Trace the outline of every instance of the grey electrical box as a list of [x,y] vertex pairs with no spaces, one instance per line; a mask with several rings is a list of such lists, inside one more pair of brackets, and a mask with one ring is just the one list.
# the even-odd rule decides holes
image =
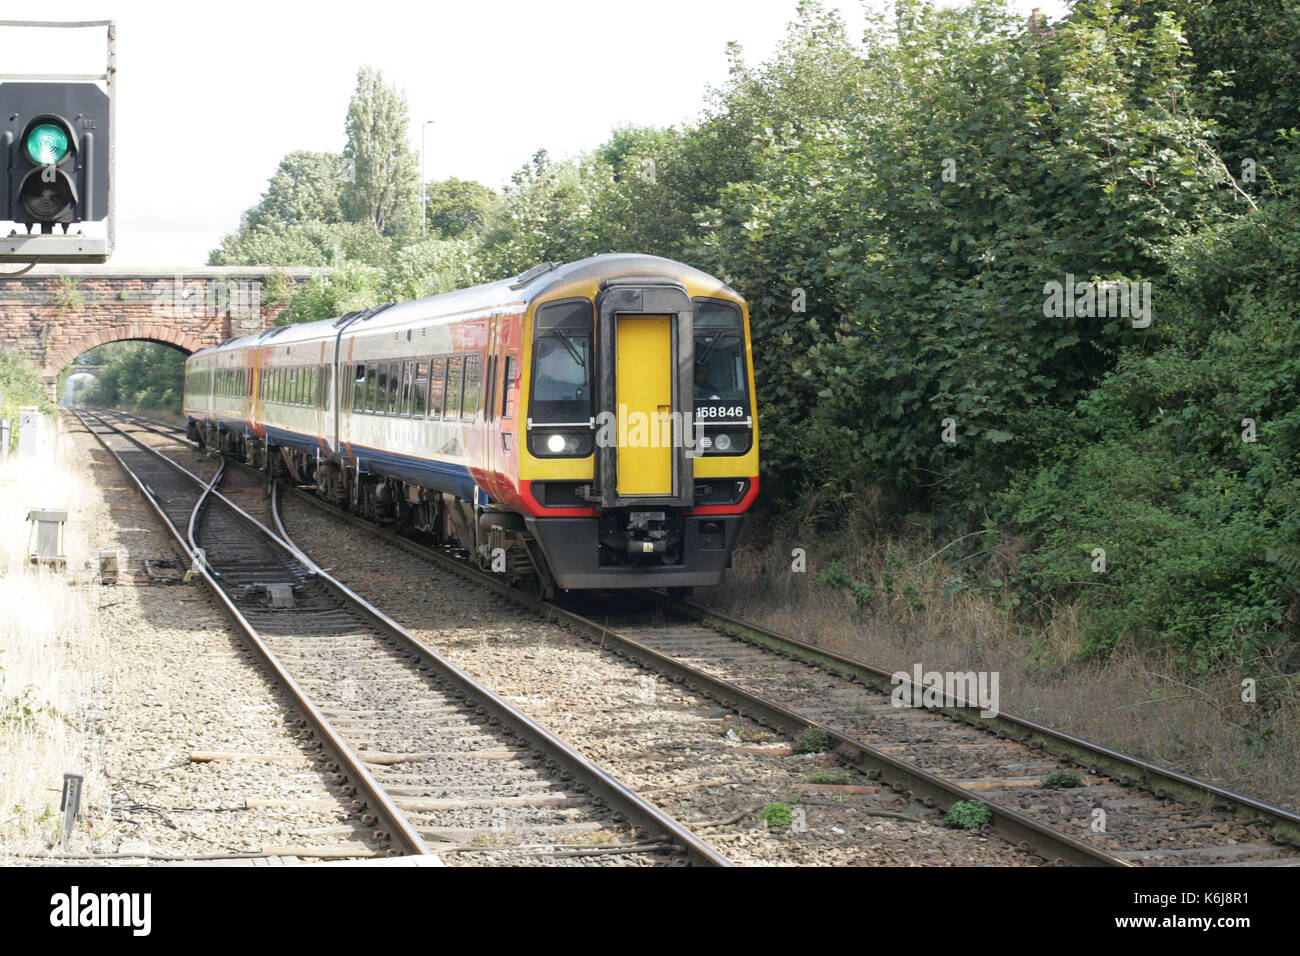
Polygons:
[[66,567],[66,557],[63,553],[63,529],[68,517],[67,510],[30,510],[26,519],[32,526],[29,538],[29,560],[31,564],[46,565],[60,569]]

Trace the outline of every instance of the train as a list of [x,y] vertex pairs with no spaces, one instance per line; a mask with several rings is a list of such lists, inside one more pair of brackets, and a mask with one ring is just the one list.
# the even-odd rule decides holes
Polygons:
[[676,595],[720,583],[744,518],[759,492],[759,441],[749,317],[745,299],[719,279],[683,263],[650,255],[605,254],[569,263],[545,262],[507,279],[399,304],[389,303],[324,320],[279,326],[194,352],[186,362],[183,408],[188,438],[266,472],[269,477],[312,489],[324,500],[400,533],[418,533],[548,597],[563,591],[661,587]]

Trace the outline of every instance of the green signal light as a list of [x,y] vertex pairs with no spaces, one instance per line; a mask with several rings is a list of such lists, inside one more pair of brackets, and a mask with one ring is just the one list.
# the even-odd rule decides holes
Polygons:
[[60,125],[49,123],[41,123],[33,128],[26,138],[25,148],[32,162],[38,165],[56,165],[69,151],[69,139],[65,130]]

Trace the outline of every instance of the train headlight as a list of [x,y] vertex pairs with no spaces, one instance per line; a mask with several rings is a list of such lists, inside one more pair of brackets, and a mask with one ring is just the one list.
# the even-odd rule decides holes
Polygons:
[[714,437],[713,444],[717,451],[725,453],[731,449],[732,443],[731,436],[724,432],[719,434]]
[[552,431],[548,429],[544,431],[532,430],[528,437],[528,446],[531,453],[540,457],[586,457],[593,452],[593,436],[569,431]]

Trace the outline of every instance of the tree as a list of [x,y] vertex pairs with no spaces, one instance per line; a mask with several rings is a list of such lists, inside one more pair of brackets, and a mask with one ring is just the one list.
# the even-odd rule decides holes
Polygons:
[[346,166],[343,156],[337,153],[302,151],[294,151],[282,159],[260,202],[244,214],[243,221],[249,230],[265,224],[294,225],[310,221],[333,223],[341,221],[340,197],[344,183]]
[[478,182],[451,178],[440,181],[432,181],[427,184],[425,194],[427,228],[430,236],[451,239],[480,233],[498,199],[495,193]]
[[341,206],[344,217],[349,221],[370,223],[380,234],[391,237],[410,233],[418,220],[419,184],[416,159],[407,142],[409,112],[405,96],[394,87],[385,85],[380,71],[365,66],[359,71],[356,89],[348,109],[346,125],[347,144],[343,152],[348,180],[342,189]]
[[381,266],[390,256],[393,243],[379,234],[367,223],[308,221],[291,225],[275,222],[267,222],[255,228],[244,228],[224,238],[222,246],[209,255],[208,265],[336,266],[351,261]]

